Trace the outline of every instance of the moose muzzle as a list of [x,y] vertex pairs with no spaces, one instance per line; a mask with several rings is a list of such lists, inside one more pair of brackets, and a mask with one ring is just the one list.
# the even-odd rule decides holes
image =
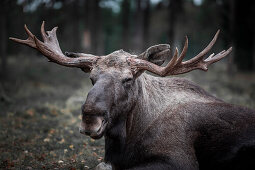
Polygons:
[[89,115],[91,116],[83,116],[82,122],[81,122],[79,130],[81,134],[84,134],[89,136],[94,139],[98,139],[102,137],[104,133],[107,123],[107,122],[103,116],[93,116]]

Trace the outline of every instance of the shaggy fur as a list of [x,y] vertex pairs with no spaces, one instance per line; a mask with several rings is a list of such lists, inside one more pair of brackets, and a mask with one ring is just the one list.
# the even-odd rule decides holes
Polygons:
[[[191,170],[202,169],[244,169],[251,165],[255,167],[255,151],[254,147],[255,137],[255,111],[246,108],[228,104],[212,96],[195,84],[187,80],[180,78],[165,78],[155,77],[145,73],[136,73],[140,75],[133,75],[131,70],[126,60],[127,57],[132,57],[130,54],[122,51],[117,51],[96,62],[91,73],[91,78],[94,86],[89,93],[83,108],[83,112],[89,110],[90,114],[106,113],[107,126],[104,132],[105,140],[105,162],[110,163],[115,170],[130,169],[150,169],[154,170],[173,169]],[[86,117],[87,113],[82,116]]]

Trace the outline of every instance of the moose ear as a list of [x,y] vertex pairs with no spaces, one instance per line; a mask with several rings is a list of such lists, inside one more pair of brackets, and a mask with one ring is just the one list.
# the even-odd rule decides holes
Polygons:
[[160,45],[155,45],[150,47],[144,52],[139,55],[138,54],[138,59],[146,60],[151,62],[157,65],[162,65],[168,56],[170,56],[170,45],[168,44],[158,44]]

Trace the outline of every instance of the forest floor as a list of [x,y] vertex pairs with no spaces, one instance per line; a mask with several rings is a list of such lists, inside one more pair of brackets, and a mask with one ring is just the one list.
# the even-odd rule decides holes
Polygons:
[[[103,160],[104,150],[104,139],[94,140],[86,136],[80,134],[78,130],[81,118],[80,113],[80,108],[86,98],[87,93],[92,86],[87,75],[78,69],[65,68],[52,63],[48,63],[43,57],[19,57],[10,57],[9,62],[8,73],[5,79],[1,80],[0,87],[0,169],[89,169],[94,168],[97,164]],[[212,66],[207,73],[200,71],[194,71],[185,75],[184,77],[193,81],[200,85],[211,93],[227,102],[246,106],[255,109],[255,73],[242,73],[228,75],[224,64],[220,63],[216,66]]]

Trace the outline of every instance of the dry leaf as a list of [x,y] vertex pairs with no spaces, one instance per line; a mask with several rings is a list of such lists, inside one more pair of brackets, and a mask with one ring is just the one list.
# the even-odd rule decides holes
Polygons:
[[28,115],[32,117],[33,115],[34,117],[35,110],[33,109],[28,109],[26,112]]
[[50,140],[49,138],[46,138],[42,141],[47,142],[51,141]]
[[62,137],[61,141],[60,141],[57,143],[63,144],[65,141],[64,137],[63,139]]

